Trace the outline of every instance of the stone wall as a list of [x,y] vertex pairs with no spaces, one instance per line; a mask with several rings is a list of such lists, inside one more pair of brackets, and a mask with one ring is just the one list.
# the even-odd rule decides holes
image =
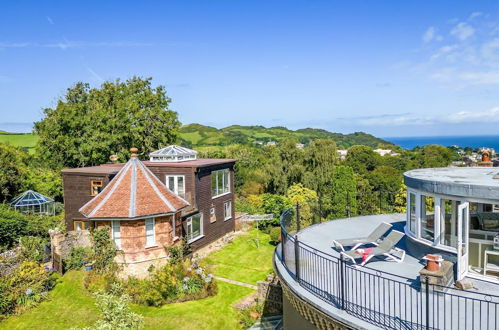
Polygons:
[[266,281],[258,281],[257,284],[258,288],[257,293],[257,300],[264,303],[264,315],[282,314],[283,308],[283,300],[282,289],[277,279],[274,275],[269,275]]

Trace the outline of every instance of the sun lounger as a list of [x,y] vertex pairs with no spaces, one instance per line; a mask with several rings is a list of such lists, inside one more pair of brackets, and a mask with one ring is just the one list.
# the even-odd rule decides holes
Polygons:
[[361,245],[370,244],[378,245],[381,240],[381,237],[393,226],[388,223],[383,222],[366,237],[353,238],[347,239],[343,239],[333,240],[333,245],[334,243],[335,248],[341,251],[345,251],[345,247],[349,247],[352,246],[351,250],[354,250]]
[[[405,251],[401,249],[395,247],[398,242],[404,237],[404,233],[394,230],[392,230],[377,246],[370,251],[369,255],[365,257],[360,266],[364,266],[368,261],[374,257],[380,256],[384,256],[391,260],[395,261],[399,263],[403,261],[405,257]],[[349,259],[355,264],[357,265],[356,259],[364,257],[360,251],[351,250],[347,251],[341,252],[342,255]]]

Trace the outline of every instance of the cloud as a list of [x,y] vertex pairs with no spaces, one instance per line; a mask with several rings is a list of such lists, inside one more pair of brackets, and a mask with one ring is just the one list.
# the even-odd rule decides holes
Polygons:
[[467,39],[472,36],[475,32],[475,29],[470,25],[464,22],[462,22],[458,24],[451,30],[450,34],[454,36],[460,40],[463,41]]
[[472,20],[478,17],[483,16],[483,13],[481,12],[475,12],[471,13],[468,19],[469,20],[471,21]]
[[347,122],[359,126],[373,127],[408,126],[428,126],[442,124],[457,124],[480,123],[492,123],[499,122],[499,107],[494,107],[490,109],[482,111],[462,111],[435,116],[424,116],[412,113],[386,114],[371,116],[349,117],[337,118],[338,121]]
[[48,24],[54,25],[55,25],[55,24],[51,17],[47,16],[46,15],[46,20],[50,23]]
[[499,107],[495,107],[488,110],[479,112],[473,111],[474,112],[468,111],[461,111],[450,115],[446,117],[445,121],[451,123],[482,123],[499,122]]
[[438,36],[437,30],[436,28],[432,26],[433,27],[429,27],[425,32],[422,37],[422,39],[424,43],[428,43],[432,41],[439,41],[443,40],[443,37],[439,35]]

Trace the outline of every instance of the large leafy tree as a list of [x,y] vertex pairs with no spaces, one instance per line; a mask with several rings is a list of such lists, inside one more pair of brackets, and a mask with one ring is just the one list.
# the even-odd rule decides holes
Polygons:
[[345,159],[345,165],[350,166],[356,173],[364,175],[368,172],[373,170],[380,164],[381,160],[380,156],[374,152],[372,148],[366,146],[360,145],[349,147],[347,155]]
[[335,218],[345,217],[349,215],[353,216],[357,215],[356,185],[355,174],[352,168],[348,166],[341,165],[336,167],[333,173],[333,186],[332,191],[333,193],[331,197],[332,201],[331,205],[332,211],[332,216]]
[[453,157],[453,152],[448,148],[442,146],[436,145],[427,145],[420,149],[419,149],[416,155],[416,159],[418,163],[419,167],[425,168],[438,167],[445,167],[451,164]]
[[27,164],[27,156],[25,152],[18,148],[8,145],[0,143],[0,202],[4,201],[8,201],[20,192],[24,188],[25,180],[29,170]]
[[180,124],[176,112],[169,110],[170,99],[166,95],[164,87],[152,87],[150,78],[145,79],[134,77],[125,81],[117,80],[113,82],[105,82],[98,88],[91,88],[89,84],[79,83],[68,89],[65,95],[58,102],[56,108],[48,108],[44,110],[44,118],[39,122],[35,122],[35,130],[39,137],[37,152],[42,159],[54,166],[77,167],[102,164],[106,162],[111,154],[117,154],[122,161],[128,157],[130,147],[138,147],[141,156],[145,156],[150,152],[176,141]]

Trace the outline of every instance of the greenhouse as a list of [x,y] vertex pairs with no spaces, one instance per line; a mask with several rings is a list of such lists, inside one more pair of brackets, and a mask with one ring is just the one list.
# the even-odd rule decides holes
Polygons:
[[31,190],[28,190],[13,200],[10,205],[20,212],[32,214],[43,215],[55,215],[55,203],[53,199]]

